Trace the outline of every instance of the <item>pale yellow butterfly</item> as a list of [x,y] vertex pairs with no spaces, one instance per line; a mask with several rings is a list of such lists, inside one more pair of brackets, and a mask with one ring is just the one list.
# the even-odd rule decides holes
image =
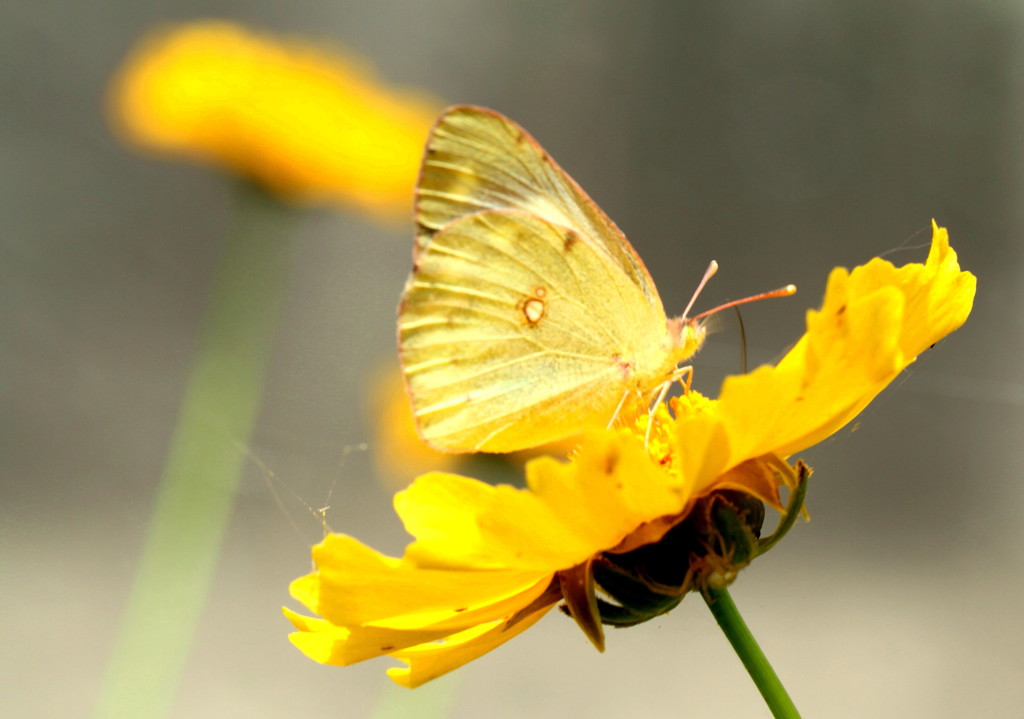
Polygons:
[[679,374],[678,366],[698,350],[706,334],[697,317],[668,319],[651,277],[624,235],[524,129],[495,111],[462,105],[444,111],[429,136],[416,190],[417,233],[413,269],[400,304],[398,329],[401,361],[417,424],[424,439],[436,449],[454,452],[511,452],[568,437],[642,409]]

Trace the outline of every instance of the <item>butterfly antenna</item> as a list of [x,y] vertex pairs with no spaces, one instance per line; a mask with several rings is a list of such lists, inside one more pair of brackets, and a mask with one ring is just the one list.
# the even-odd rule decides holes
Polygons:
[[689,313],[698,297],[710,279],[715,275],[718,270],[718,263],[712,259],[702,278],[680,318],[681,324],[684,324]]
[[725,309],[748,303],[765,299],[790,296],[796,293],[797,289],[795,285],[791,284],[781,288],[725,303],[699,314],[692,318],[693,322]]

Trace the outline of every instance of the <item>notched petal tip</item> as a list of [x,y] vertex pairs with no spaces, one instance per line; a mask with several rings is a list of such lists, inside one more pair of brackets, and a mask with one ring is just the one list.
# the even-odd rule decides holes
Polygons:
[[448,637],[441,641],[426,643],[391,653],[391,656],[405,663],[407,667],[396,667],[388,670],[387,674],[393,681],[408,688],[414,688],[439,677],[491,651],[534,625],[550,610],[553,604],[549,604],[538,609],[530,615],[520,619],[514,624],[504,621],[478,626]]

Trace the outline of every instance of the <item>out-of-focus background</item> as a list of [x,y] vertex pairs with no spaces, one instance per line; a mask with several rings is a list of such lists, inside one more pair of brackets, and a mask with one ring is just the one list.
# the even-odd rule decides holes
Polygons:
[[[371,61],[386,81],[500,110],[527,127],[624,230],[648,265],[669,311],[680,312],[710,258],[723,266],[699,306],[794,282],[798,296],[744,310],[751,363],[771,361],[796,340],[832,266],[859,264],[882,252],[898,264],[923,260],[932,217],[948,228],[962,265],[980,278],[974,313],[964,328],[925,354],[854,425],[804,456],[816,469],[807,504],[813,518],[739,577],[732,594],[806,717],[945,717],[1013,715],[1024,702],[1024,544],[1024,380],[1021,376],[1024,304],[1024,5],[1013,2],[867,2],[589,3],[238,1],[63,2],[5,4],[0,11],[0,357],[2,361],[2,704],[8,717],[83,717],[93,705],[132,579],[231,210],[231,183],[218,171],[140,156],[113,137],[104,113],[105,84],[140,34],[160,23],[216,16],[349,49]],[[331,526],[394,554],[408,541],[390,507],[391,488],[375,478],[367,378],[395,356],[395,308],[410,262],[412,220],[389,229],[341,212],[319,209],[305,219],[265,401],[213,590],[175,703],[174,717],[371,717],[398,700],[416,713],[443,700],[454,717],[768,716],[752,685],[699,598],[651,624],[610,633],[606,654],[598,655],[571,622],[555,612],[526,634],[419,694],[393,688],[383,674],[388,658],[345,669],[315,665],[287,642],[287,583],[310,569],[308,549],[321,536],[320,508]],[[739,369],[740,339],[730,316],[697,363],[697,387],[713,395],[722,373]]]

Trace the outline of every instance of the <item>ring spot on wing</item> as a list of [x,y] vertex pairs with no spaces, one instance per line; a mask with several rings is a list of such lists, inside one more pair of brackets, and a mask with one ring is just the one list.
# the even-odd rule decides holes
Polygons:
[[534,289],[534,296],[528,297],[521,303],[520,308],[523,316],[529,326],[535,326],[542,320],[546,313],[547,306],[545,300],[547,293],[546,287],[539,286]]

